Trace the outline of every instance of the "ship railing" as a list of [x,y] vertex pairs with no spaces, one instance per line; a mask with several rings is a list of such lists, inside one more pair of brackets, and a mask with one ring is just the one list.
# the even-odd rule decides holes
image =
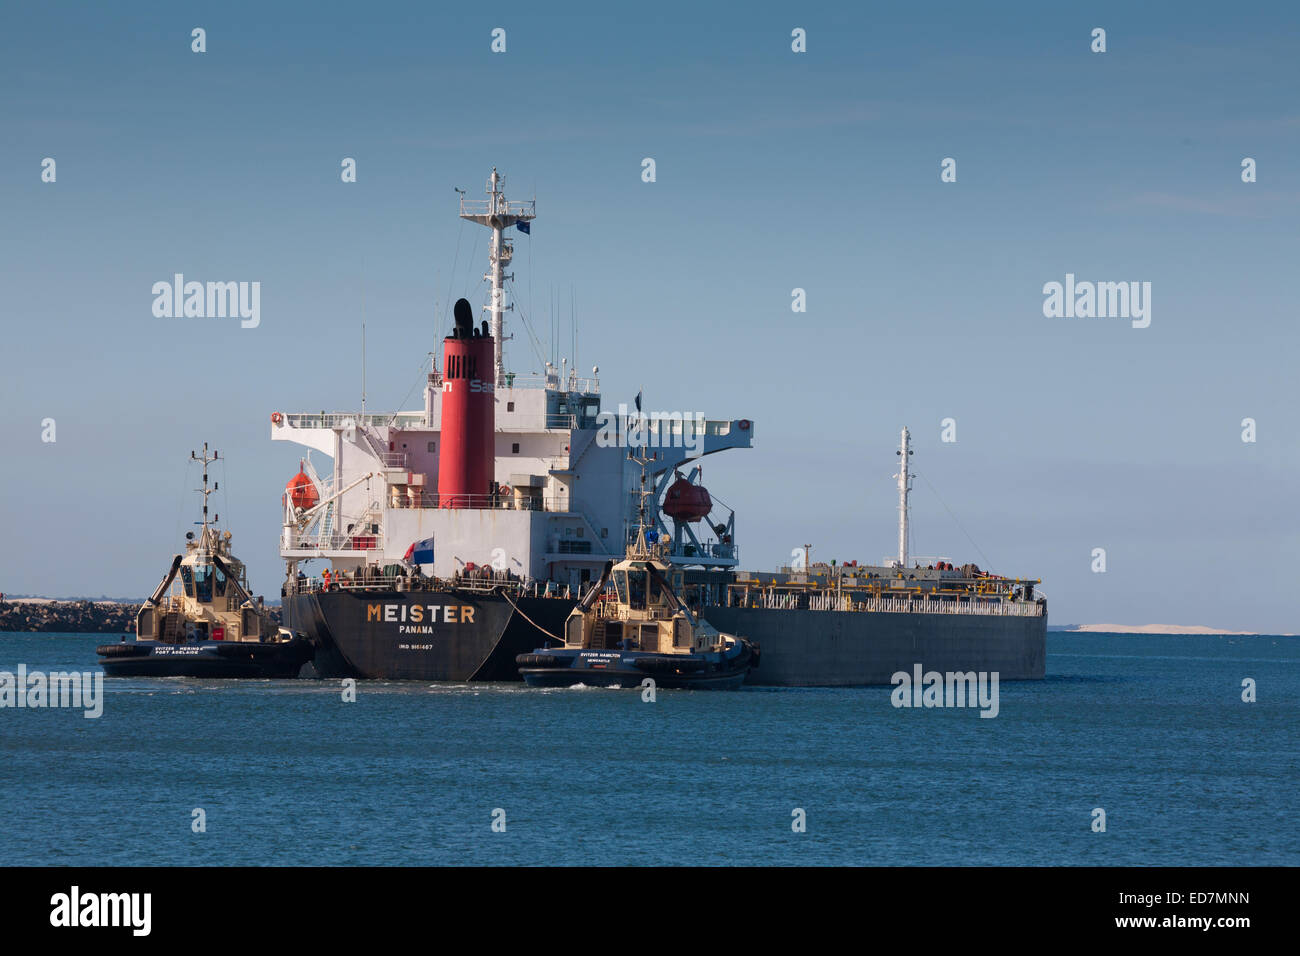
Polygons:
[[675,559],[689,559],[693,557],[701,557],[732,560],[738,558],[738,547],[733,543],[728,544],[714,541],[701,542],[698,547],[693,544],[685,544],[680,552],[675,551],[670,554]]
[[390,508],[396,510],[419,509],[432,509],[457,507],[473,510],[510,510],[564,512],[569,511],[569,499],[558,496],[539,496],[521,495],[517,500],[513,493],[506,495],[477,495],[424,493],[417,497],[401,496],[396,503],[390,503]]
[[422,428],[426,422],[424,412],[365,414],[354,412],[337,412],[331,413],[321,412],[319,413],[289,413],[284,416],[285,423],[288,427],[310,429],[323,429],[344,428],[350,425],[375,427]]
[[961,615],[1010,616],[1042,616],[1043,606],[1033,602],[1002,601],[922,600],[884,596],[852,601],[851,610]]
[[377,534],[313,534],[294,532],[289,532],[284,542],[285,550],[355,551],[363,552],[380,551],[384,548],[384,536]]
[[[946,556],[928,556],[908,555],[908,566],[899,570],[917,570],[918,564],[920,570],[932,569],[941,563],[950,563],[951,559]],[[880,567],[898,567],[898,554],[884,556],[880,562]]]
[[571,590],[566,586],[547,586],[535,581],[525,582],[515,574],[486,567],[458,573],[450,579],[411,574],[405,571],[395,572],[388,570],[394,565],[386,565],[383,570],[371,567],[353,571],[332,572],[327,580],[323,575],[289,580],[284,585],[285,596],[302,593],[318,593],[325,590],[341,591],[391,590],[401,592],[442,590],[449,587],[486,592],[502,589],[524,596],[571,598]]
[[596,607],[596,615],[599,619],[638,623],[658,623],[672,620],[678,611],[676,607],[661,603],[657,603],[647,607],[634,609],[626,605],[618,603],[616,595],[611,595],[605,600],[598,600]]
[[561,375],[558,371],[549,375],[543,374],[530,374],[504,373],[504,388],[561,390],[589,394],[598,394],[600,390],[599,378],[593,377],[580,377],[572,375]]
[[488,199],[474,200],[462,198],[460,204],[460,217],[474,216],[507,215],[535,218],[535,200],[520,201],[516,200],[496,200],[494,209],[494,199]]
[[762,590],[746,599],[743,586],[733,585],[728,591],[728,605],[777,610],[782,609],[798,609],[897,613],[1036,617],[1045,614],[1045,605],[1032,601],[928,600],[917,598],[887,596],[855,597],[849,593],[829,591],[804,595],[797,592]]

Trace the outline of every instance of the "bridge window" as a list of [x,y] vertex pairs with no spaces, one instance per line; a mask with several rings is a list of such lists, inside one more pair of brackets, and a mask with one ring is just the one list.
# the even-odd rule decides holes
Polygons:
[[196,566],[194,570],[195,599],[200,602],[211,603],[213,596],[213,586],[212,569],[208,566]]
[[646,584],[647,572],[637,570],[622,573],[626,576],[627,604],[633,609],[642,610],[646,609],[646,600],[647,588]]

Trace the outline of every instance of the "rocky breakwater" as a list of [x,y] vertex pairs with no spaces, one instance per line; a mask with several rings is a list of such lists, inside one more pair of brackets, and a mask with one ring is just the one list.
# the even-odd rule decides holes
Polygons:
[[[81,600],[64,601],[29,599],[5,600],[0,603],[0,631],[19,632],[101,633],[111,634],[134,633],[136,618],[141,605],[136,603]],[[269,611],[273,621],[278,624],[280,617],[280,607],[270,607]]]

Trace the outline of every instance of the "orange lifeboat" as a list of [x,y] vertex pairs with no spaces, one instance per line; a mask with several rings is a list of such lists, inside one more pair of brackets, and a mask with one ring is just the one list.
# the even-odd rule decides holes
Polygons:
[[679,522],[692,522],[700,520],[707,516],[713,508],[710,494],[703,486],[694,484],[680,476],[666,492],[662,509],[665,514]]
[[306,510],[316,506],[319,501],[319,495],[310,477],[306,475],[302,465],[299,472],[286,485],[286,493],[295,508]]

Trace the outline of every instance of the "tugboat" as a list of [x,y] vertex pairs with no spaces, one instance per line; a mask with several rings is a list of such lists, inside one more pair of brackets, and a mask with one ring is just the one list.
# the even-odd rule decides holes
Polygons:
[[[751,670],[759,665],[759,647],[742,637],[722,633],[694,613],[679,597],[672,580],[680,581],[682,572],[670,569],[667,536],[645,526],[645,498],[656,493],[646,490],[645,459],[633,459],[642,462],[640,517],[637,533],[619,564],[607,561],[599,581],[571,612],[565,624],[562,648],[540,648],[515,659],[525,683],[537,687],[593,686],[636,688],[648,677],[659,687],[674,689],[737,689]],[[612,596],[605,591],[612,576],[615,591]]]
[[[186,553],[175,555],[162,581],[137,614],[136,640],[98,646],[97,653],[108,677],[295,678],[313,657],[314,647],[310,641],[272,623],[261,598],[254,598],[249,592],[245,566],[231,554],[231,532],[214,529],[209,523],[207,497],[220,486],[208,487],[208,465],[220,457],[215,451],[209,456],[206,442],[201,457],[192,452],[190,459],[203,462],[203,519],[197,539],[194,532],[187,533]],[[180,586],[165,596],[179,576]]]

